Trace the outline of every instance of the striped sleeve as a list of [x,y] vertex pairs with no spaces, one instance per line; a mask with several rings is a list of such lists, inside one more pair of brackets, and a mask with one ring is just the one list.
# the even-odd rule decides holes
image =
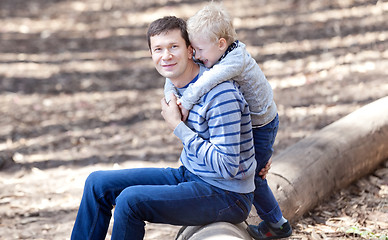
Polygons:
[[[238,175],[242,175],[248,170],[240,164],[246,160],[252,160],[252,156],[243,158],[241,152],[252,150],[252,140],[250,132],[244,134],[244,125],[249,126],[250,122],[249,112],[247,108],[246,102],[242,100],[239,93],[233,88],[224,88],[218,87],[219,91],[212,91],[213,94],[208,94],[204,96],[204,100],[199,107],[192,109],[188,122],[189,127],[182,122],[173,132],[183,141],[185,154],[182,154],[181,161],[190,163],[193,171],[200,176],[216,178],[233,179]],[[245,134],[247,138],[242,138]]]

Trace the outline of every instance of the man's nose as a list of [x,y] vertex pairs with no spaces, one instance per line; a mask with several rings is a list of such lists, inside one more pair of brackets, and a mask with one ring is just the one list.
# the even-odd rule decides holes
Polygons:
[[163,60],[170,59],[172,55],[171,54],[169,50],[168,49],[164,50],[164,51],[162,56]]

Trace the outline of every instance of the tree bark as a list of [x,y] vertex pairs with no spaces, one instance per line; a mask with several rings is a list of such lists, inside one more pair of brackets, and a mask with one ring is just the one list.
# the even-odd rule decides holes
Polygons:
[[252,239],[249,234],[246,230],[246,224],[243,223],[239,224],[233,224],[225,222],[217,222],[202,226],[192,226],[181,228],[182,232],[178,233],[176,240],[218,240],[250,240]]

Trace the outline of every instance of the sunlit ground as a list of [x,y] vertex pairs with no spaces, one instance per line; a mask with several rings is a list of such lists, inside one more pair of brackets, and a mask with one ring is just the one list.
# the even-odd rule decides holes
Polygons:
[[[133,0],[129,1],[110,0],[58,1],[30,0],[1,0],[0,5],[0,153],[18,164],[0,175],[0,239],[63,239],[69,237],[81,195],[84,179],[92,170],[147,166],[176,166],[180,148],[179,142],[165,126],[160,115],[159,101],[162,96],[163,80],[153,68],[145,37],[146,28],[150,22],[165,15],[174,15],[188,19],[208,1]],[[232,13],[239,38],[257,61],[273,87],[281,121],[281,125],[275,145],[275,154],[292,144],[368,103],[388,95],[388,24],[388,1],[285,1],[243,0],[238,2],[225,0],[224,4]],[[296,232],[295,239],[351,238],[340,229],[341,223],[361,229],[372,224],[346,212],[330,212],[330,206],[319,206],[317,211],[330,219],[318,227],[307,217],[298,223],[301,228]],[[172,239],[178,228],[151,224],[148,228],[146,239]],[[384,200],[373,209],[387,214],[387,173],[380,173],[382,180],[373,182],[382,190],[373,196]],[[387,222],[382,215],[369,232],[386,234]],[[333,200],[339,204],[343,199],[349,199],[349,193],[345,191],[343,196]],[[361,204],[352,202],[355,210]]]

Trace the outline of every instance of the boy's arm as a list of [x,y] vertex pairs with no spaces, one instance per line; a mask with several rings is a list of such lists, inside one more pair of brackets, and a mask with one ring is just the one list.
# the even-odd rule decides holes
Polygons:
[[169,103],[171,99],[171,93],[174,93],[172,94],[177,95],[178,93],[176,88],[170,80],[171,79],[166,78],[165,84],[164,87],[164,95],[167,103]]
[[205,71],[201,77],[193,84],[188,87],[179,101],[185,109],[190,110],[194,104],[196,104],[203,95],[220,83],[231,79],[241,74],[243,70],[245,64],[244,60],[246,56],[243,55],[247,53],[240,47],[228,53],[226,57],[207,71]]

